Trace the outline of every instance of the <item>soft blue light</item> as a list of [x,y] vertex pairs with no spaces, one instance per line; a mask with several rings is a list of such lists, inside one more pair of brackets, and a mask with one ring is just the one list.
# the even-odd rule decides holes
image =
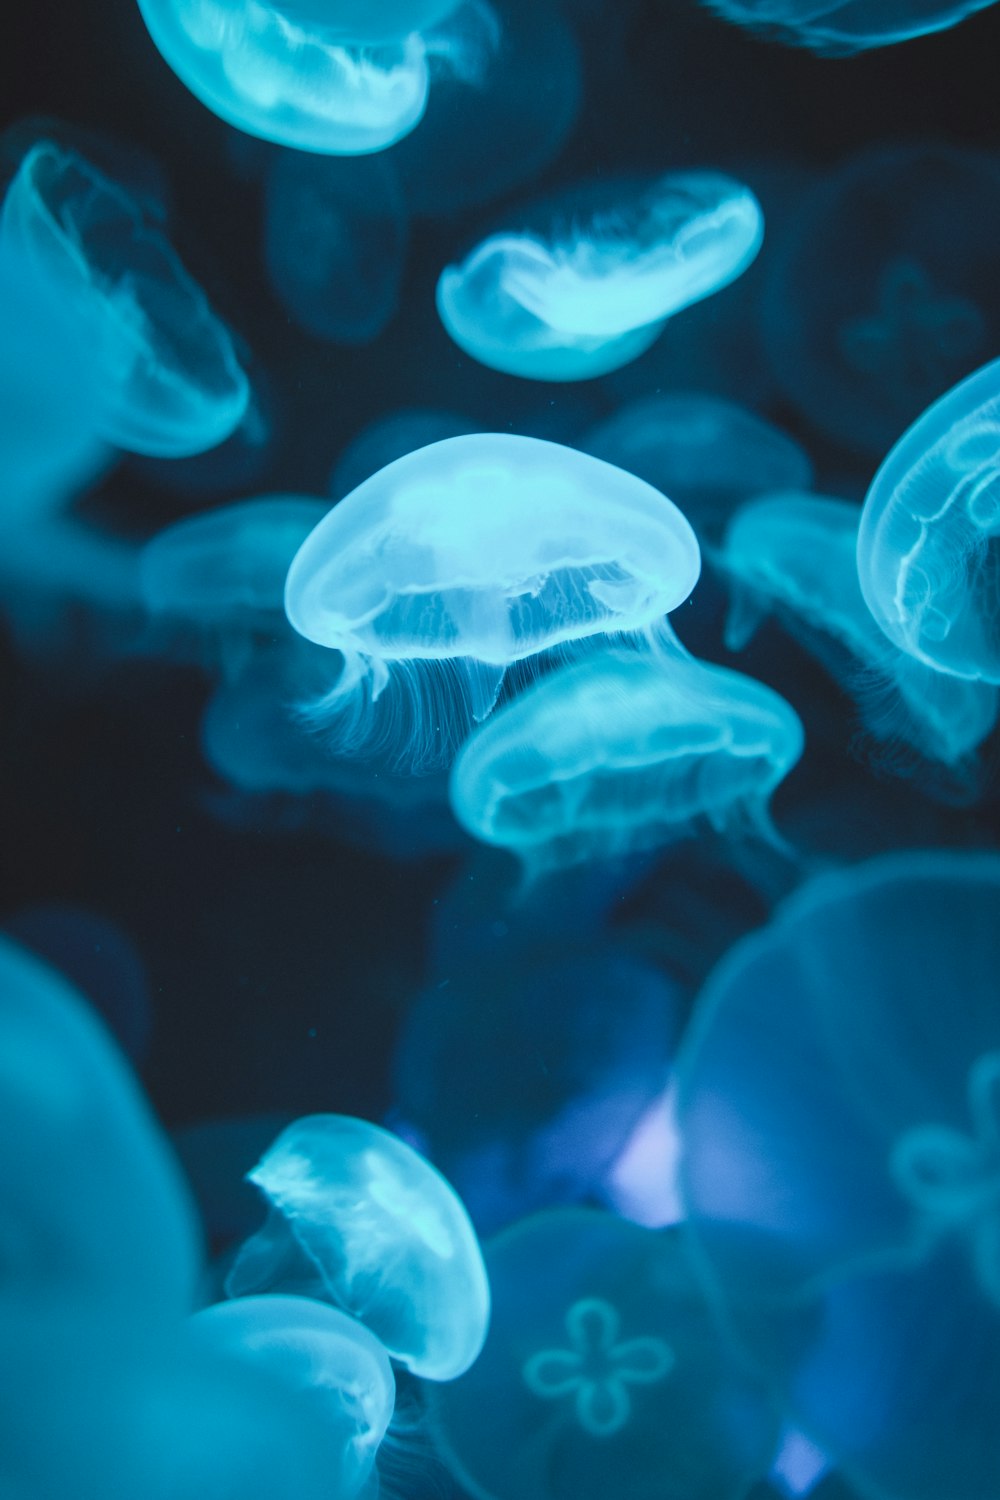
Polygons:
[[950,28],[989,4],[993,0],[888,0],[875,7],[866,0],[707,0],[709,7],[728,20],[776,37],[787,43],[807,47],[822,54],[842,56],[890,45]]

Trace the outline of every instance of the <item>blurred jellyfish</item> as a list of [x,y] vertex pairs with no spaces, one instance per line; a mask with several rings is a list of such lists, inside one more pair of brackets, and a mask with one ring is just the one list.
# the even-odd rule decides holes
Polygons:
[[995,981],[1000,957],[1000,861],[994,855],[908,852],[816,879],[791,899],[770,926],[730,950],[701,997],[678,1063],[682,1190],[690,1239],[729,1327],[799,1426],[865,1494],[920,1500],[995,1494],[1000,1474],[994,1415],[1000,1387],[1000,1212],[1000,1034]]
[[407,225],[394,168],[389,157],[333,158],[288,151],[276,155],[268,172],[265,200],[265,260],[272,289],[295,322],[313,336],[349,345],[365,344],[375,339],[396,312],[406,251]]
[[713,534],[744,498],[771,491],[809,489],[813,468],[807,455],[795,441],[758,415],[726,399],[697,392],[679,392],[633,400],[585,434],[579,445],[586,451],[637,475],[667,494],[682,508],[701,536]]
[[563,1209],[526,1218],[486,1245],[485,1255],[495,1301],[491,1329],[482,1355],[466,1376],[432,1392],[431,1421],[442,1456],[467,1493],[504,1500],[596,1500],[611,1493],[629,1500],[655,1494],[666,1500],[737,1500],[766,1472],[777,1435],[775,1417],[757,1384],[729,1357],[681,1242],[672,1234],[655,1233],[598,1211]]
[[117,448],[163,457],[190,455],[220,443],[238,426],[248,403],[249,385],[227,332],[145,208],[75,152],[43,139],[27,153],[7,191],[0,216],[2,243],[33,267],[40,285],[77,325],[89,349],[93,380],[99,388],[99,434]]
[[[568,643],[612,633],[656,631],[666,614],[686,599],[698,577],[701,557],[694,534],[677,507],[644,482],[590,457],[545,441],[500,434],[477,434],[433,444],[390,464],[341,501],[306,540],[289,569],[284,602],[290,622],[305,637],[344,654],[340,677],[311,711],[344,751],[378,747],[416,769],[446,763],[470,726],[492,712],[509,666]],[[390,683],[381,714],[372,710]]]
[[540,380],[580,380],[607,373],[642,354],[658,336],[667,318],[733,281],[757,255],[764,234],[761,210],[749,188],[721,174],[701,171],[667,175],[611,208],[590,206],[584,215],[575,203],[541,235],[531,232],[495,234],[479,244],[460,266],[446,267],[438,281],[437,305],[444,327],[460,348],[485,365],[507,373]]
[[878,145],[849,160],[807,196],[770,257],[761,311],[764,348],[785,396],[816,428],[856,452],[880,456],[927,404],[983,361],[1000,342],[1000,300],[992,294],[990,245],[1000,233],[1000,169],[992,157],[948,146]]
[[876,8],[862,0],[706,0],[709,7],[724,18],[793,45],[803,46],[825,55],[845,56],[889,45],[950,28],[989,4],[994,0],[892,0]]
[[471,434],[477,430],[474,423],[456,414],[431,409],[413,408],[390,413],[377,418],[361,430],[344,449],[336,463],[330,482],[330,492],[334,499],[340,499],[388,464],[418,449],[449,438]]
[[428,21],[435,10],[445,12],[432,29],[395,34],[400,7],[388,7],[382,35],[356,40],[344,34],[335,6],[294,0],[138,0],[153,41],[180,79],[209,109],[236,128],[284,146],[322,154],[361,155],[387,148],[417,127],[427,106],[431,64],[477,79],[493,43],[496,23],[483,0],[469,0],[461,6],[421,6]]
[[718,562],[731,583],[733,602],[726,629],[728,649],[742,649],[766,613],[776,608],[807,647],[856,696],[865,725],[877,741],[905,741],[924,757],[958,768],[991,731],[998,713],[998,693],[992,686],[947,675],[897,649],[879,629],[861,594],[856,556],[861,508],[852,503],[812,495],[790,493],[753,500],[736,513],[728,528]]
[[749,677],[688,657],[678,645],[671,656],[607,651],[546,676],[477,730],[461,749],[451,772],[451,801],[457,818],[478,839],[511,850],[522,862],[529,881],[548,869],[653,848],[690,835],[701,819],[721,833],[748,829],[777,842],[766,808],[771,794],[799,759],[803,745],[803,728],[791,707],[776,693]]
[[858,535],[857,562],[862,593],[876,623],[894,645],[929,668],[971,681],[1000,684],[1000,415],[1000,361],[993,361],[961,383],[927,410],[896,444],[877,473],[866,497]]
[[249,1176],[270,1203],[266,1225],[242,1247],[226,1285],[231,1297],[267,1288],[284,1289],[289,1279],[349,1312],[379,1338],[389,1353],[417,1374],[431,1380],[453,1380],[476,1359],[485,1337],[489,1314],[489,1289],[475,1233],[457,1196],[437,1171],[394,1135],[368,1122],[343,1116],[319,1115],[298,1120],[281,1134]]
[[306,1298],[274,1295],[249,1297],[214,1305],[197,1313],[190,1324],[198,1345],[273,1374],[315,1412],[315,1425],[324,1429],[329,1445],[329,1494],[339,1500],[353,1500],[372,1477],[377,1452],[393,1412],[395,1384],[389,1359],[381,1344],[361,1323],[331,1307]]

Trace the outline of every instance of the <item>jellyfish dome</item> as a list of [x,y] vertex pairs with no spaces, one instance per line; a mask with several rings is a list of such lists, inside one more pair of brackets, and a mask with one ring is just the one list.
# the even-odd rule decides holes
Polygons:
[[985,366],[929,408],[896,444],[878,471],[866,497],[858,535],[857,562],[862,592],[875,621],[896,646],[925,665],[961,678],[1000,683],[1000,359]]
[[[700,571],[699,546],[688,522],[667,498],[639,479],[587,455],[545,441],[503,434],[474,434],[431,444],[388,465],[337,504],[303,544],[288,572],[284,602],[290,623],[305,637],[344,654],[341,675],[313,712],[347,746],[369,746],[378,736],[395,738],[402,756],[418,766],[444,762],[472,724],[492,712],[508,666],[548,650],[611,633],[653,631],[691,592]],[[371,708],[392,680],[391,709],[380,719]]]
[[530,876],[546,869],[658,847],[690,834],[702,820],[721,832],[747,827],[773,838],[767,811],[769,797],[802,755],[803,729],[795,712],[777,693],[751,678],[689,657],[678,644],[672,655],[606,651],[543,678],[472,734],[457,756],[451,775],[451,802],[457,818],[474,837],[517,854]]
[[463,1378],[434,1390],[431,1399],[432,1433],[446,1464],[468,1494],[498,1500],[598,1500],[612,1494],[631,1500],[656,1494],[666,1500],[737,1500],[766,1472],[776,1440],[776,1420],[760,1388],[730,1357],[678,1236],[655,1232],[598,1211],[562,1208],[526,1218],[486,1244],[485,1254],[495,1301],[490,1333],[480,1359]]
[[465,1210],[447,1182],[420,1155],[388,1131],[364,1121],[337,1115],[317,1115],[298,1120],[283,1132],[248,1176],[270,1203],[266,1226],[242,1246],[226,1284],[230,1296],[293,1284],[327,1300],[358,1319],[382,1343],[390,1355],[424,1378],[450,1381],[476,1359],[486,1335],[491,1298],[478,1242]]
[[847,56],[947,29],[994,2],[991,0],[892,0],[876,7],[863,0],[708,0],[709,7],[729,21],[828,56]]
[[437,308],[447,332],[466,353],[491,368],[528,378],[555,381],[586,379],[609,372],[633,360],[651,345],[669,317],[732,282],[756,256],[764,234],[760,207],[749,188],[716,172],[689,172],[665,176],[621,206],[555,221],[546,234],[504,232],[482,241],[460,266],[447,267],[438,279]]
[[682,1144],[680,1182],[689,1238],[733,1337],[766,1376],[790,1416],[864,1494],[896,1500],[991,1496],[1000,1482],[995,1413],[1000,1390],[1000,1032],[995,993],[1000,951],[1000,861],[995,854],[895,854],[813,880],[788,901],[770,925],[732,948],[705,986],[678,1061],[678,1127]]
[[359,1322],[336,1309],[304,1297],[269,1295],[243,1298],[214,1305],[195,1314],[190,1326],[198,1345],[276,1376],[316,1412],[315,1426],[325,1431],[330,1447],[330,1495],[345,1500],[359,1494],[372,1475],[377,1451],[393,1414],[395,1383],[389,1359],[380,1342]]
[[138,202],[74,151],[44,139],[29,149],[7,191],[0,214],[0,241],[33,271],[48,296],[67,312],[86,343],[99,396],[98,429],[103,440],[128,451],[163,458],[189,456],[219,444],[237,428],[249,403],[250,387],[229,334],[164,237],[160,225]]

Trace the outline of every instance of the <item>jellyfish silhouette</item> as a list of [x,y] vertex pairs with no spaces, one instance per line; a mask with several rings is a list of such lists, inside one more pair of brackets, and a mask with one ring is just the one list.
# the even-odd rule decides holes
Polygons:
[[271,1205],[265,1226],[242,1247],[226,1281],[231,1297],[263,1289],[308,1291],[358,1318],[394,1357],[428,1380],[450,1380],[469,1367],[483,1345],[489,1316],[489,1289],[476,1236],[460,1201],[437,1171],[397,1137],[373,1124],[343,1116],[321,1115],[297,1120],[281,1134],[249,1176]]
[[546,232],[500,232],[479,243],[462,264],[444,269],[437,283],[437,307],[445,329],[460,348],[483,364],[507,373],[540,380],[578,380],[604,374],[638,357],[658,337],[667,318],[733,281],[755,257],[763,238],[761,209],[749,188],[721,174],[701,171],[668,175],[613,204],[581,210],[574,201],[561,216],[554,210]]
[[997,606],[1000,535],[1000,361],[994,361],[961,383],[927,410],[896,444],[877,473],[866,497],[858,535],[857,564],[863,597],[880,629],[902,651],[933,669],[972,681],[1000,684],[1000,620]]
[[76,152],[42,139],[27,152],[8,188],[0,214],[0,241],[33,271],[40,287],[68,316],[87,345],[94,383],[98,388],[98,435],[119,448],[156,457],[177,457],[198,453],[223,441],[239,424],[249,403],[250,387],[228,332],[210,308],[205,295],[183,267],[149,210]]
[[728,1327],[797,1423],[864,1494],[920,1500],[994,1494],[1000,1475],[994,1412],[1000,1381],[1000,1282],[996,1273],[1000,1230],[1000,1035],[995,1002],[1000,943],[995,915],[1000,894],[1000,862],[995,855],[948,853],[894,855],[817,879],[799,891],[768,926],[732,949],[707,983],[678,1060],[681,1187],[689,1236]]
[[628,1499],[656,1493],[671,1500],[742,1496],[767,1469],[777,1435],[775,1419],[759,1386],[730,1359],[681,1243],[672,1233],[657,1233],[591,1209],[556,1209],[522,1220],[487,1244],[485,1254],[495,1301],[490,1333],[480,1358],[463,1378],[434,1390],[431,1399],[432,1430],[445,1462],[468,1494],[503,1500],[558,1500],[616,1494]]
[[666,614],[686,599],[698,577],[701,556],[691,527],[669,500],[641,481],[597,460],[550,442],[501,434],[475,434],[430,445],[387,466],[340,502],[304,542],[289,570],[284,601],[290,622],[304,637],[343,653],[343,667],[331,690],[308,710],[341,750],[392,749],[400,762],[421,769],[446,764],[471,725],[491,713],[510,665],[601,635],[657,631]]
[[914,0],[892,0],[876,8],[859,0],[707,0],[708,7],[729,21],[829,56],[845,56],[898,43],[952,27],[989,4],[994,0],[930,0],[922,4]]
[[329,490],[332,497],[339,500],[388,464],[418,449],[446,439],[472,434],[477,430],[475,423],[455,413],[424,408],[410,408],[391,412],[376,419],[362,428],[340,453],[331,476]]
[[[732,651],[742,649],[765,614],[775,608],[808,648],[856,696],[864,723],[876,740],[908,744],[922,756],[960,769],[994,727],[1000,702],[994,687],[949,676],[897,649],[878,628],[861,592],[856,556],[861,506],[815,495],[790,493],[753,500],[735,513],[717,560],[731,584],[733,602],[726,630],[726,643]],[[897,757],[897,768],[903,771],[906,762]]]
[[549,869],[658,847],[691,834],[703,822],[720,832],[754,831],[776,841],[767,810],[769,797],[802,755],[803,731],[795,712],[780,696],[754,679],[689,657],[677,643],[674,652],[651,655],[610,650],[546,676],[472,734],[456,758],[451,777],[451,801],[457,818],[477,839],[508,849],[521,860],[529,883]]

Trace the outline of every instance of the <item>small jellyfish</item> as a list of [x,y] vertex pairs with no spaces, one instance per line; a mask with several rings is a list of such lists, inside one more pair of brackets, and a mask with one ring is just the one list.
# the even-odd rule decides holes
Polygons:
[[504,1500],[599,1500],[611,1494],[633,1500],[655,1494],[666,1500],[738,1500],[766,1473],[777,1436],[775,1417],[761,1389],[730,1357],[681,1242],[674,1233],[656,1233],[599,1211],[563,1208],[528,1217],[486,1244],[485,1254],[495,1301],[490,1333],[480,1359],[464,1377],[431,1393],[431,1430],[444,1460],[467,1493]]
[[304,1297],[272,1295],[248,1297],[213,1305],[197,1313],[189,1325],[198,1345],[274,1375],[314,1411],[318,1428],[321,1424],[329,1445],[329,1493],[338,1500],[353,1500],[372,1478],[376,1455],[394,1410],[395,1384],[389,1359],[380,1342],[359,1322],[336,1309]]
[[546,676],[474,732],[458,754],[451,773],[451,801],[457,818],[475,838],[510,850],[522,861],[528,879],[553,868],[659,847],[691,834],[703,820],[718,832],[735,832],[744,826],[777,843],[767,810],[770,795],[801,757],[804,731],[794,711],[778,694],[751,678],[689,657],[677,643],[672,654],[606,651]]
[[446,764],[471,725],[492,712],[508,667],[556,648],[610,633],[656,631],[666,614],[686,599],[699,576],[700,552],[692,530],[675,505],[642,481],[588,456],[549,442],[503,434],[477,434],[432,444],[387,466],[340,502],[305,541],[289,569],[285,597],[287,617],[302,636],[343,653],[341,676],[311,711],[344,751],[388,745],[400,762],[421,769]]
[[334,1115],[318,1115],[298,1120],[281,1134],[249,1176],[270,1204],[266,1225],[241,1248],[226,1284],[231,1297],[266,1288],[285,1289],[289,1279],[353,1315],[379,1338],[391,1356],[425,1379],[448,1381],[465,1371],[477,1357],[487,1332],[490,1295],[479,1246],[465,1210],[449,1185],[423,1158],[391,1133],[365,1121]]
[[27,152],[7,190],[0,213],[0,236],[5,247],[32,268],[40,288],[71,318],[88,347],[92,381],[98,386],[98,430],[104,440],[128,451],[160,457],[188,456],[220,443],[239,425],[249,400],[249,385],[227,330],[212,311],[203,292],[186,271],[147,208],[74,151],[42,139]]
[[903,1500],[992,1496],[1000,1483],[995,1413],[1000,1393],[1000,1030],[996,1002],[1000,941],[1000,861],[995,855],[907,852],[820,877],[799,889],[767,927],[730,949],[699,999],[677,1063],[681,1189],[688,1236],[730,1332],[766,1378],[790,1417],[865,1494]]
[[807,646],[856,697],[867,728],[876,740],[905,742],[925,758],[959,768],[992,730],[999,709],[996,689],[984,683],[965,681],[941,672],[896,648],[877,626],[862,594],[856,559],[861,506],[810,494],[789,493],[752,500],[733,516],[717,561],[732,586],[733,603],[726,629],[726,645],[733,651],[744,647],[764,614],[777,609]]
[[701,536],[714,534],[743,498],[768,492],[809,489],[813,468],[805,451],[791,438],[758,415],[730,400],[697,392],[678,392],[633,400],[586,433],[579,446],[591,454],[635,474],[669,495],[684,511]]
[[437,284],[437,307],[445,329],[462,350],[489,367],[526,378],[556,381],[588,379],[618,368],[642,354],[658,336],[667,318],[734,281],[757,255],[764,233],[760,207],[748,187],[720,174],[702,171],[667,175],[611,207],[581,209],[575,202],[560,217],[553,213],[545,233],[506,231],[481,241],[461,265],[445,268]]
[[864,504],[857,544],[857,565],[863,596],[878,626],[895,646],[929,668],[974,682],[1000,683],[1000,363],[996,360],[970,376],[930,407],[896,444],[875,476]]
[[727,20],[790,44],[804,47],[827,56],[847,56],[945,30],[993,3],[993,0],[891,0],[876,7],[863,0],[706,0],[708,7]]
[[1000,299],[993,290],[989,246],[1000,233],[1000,170],[992,156],[940,144],[875,146],[848,160],[803,198],[764,266],[766,276],[760,311],[764,351],[785,397],[818,430],[857,453],[879,457],[930,402],[988,358],[1000,340]]

